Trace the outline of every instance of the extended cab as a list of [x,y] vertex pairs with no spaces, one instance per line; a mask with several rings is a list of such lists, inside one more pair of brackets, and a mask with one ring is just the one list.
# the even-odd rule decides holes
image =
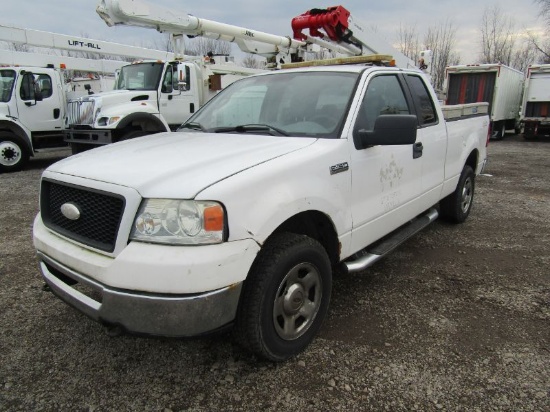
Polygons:
[[205,334],[232,325],[238,342],[259,355],[280,362],[302,351],[314,338],[328,312],[334,268],[360,272],[440,215],[454,222],[463,222],[471,211],[476,177],[485,165],[489,121],[486,104],[455,106],[445,109],[452,121],[446,121],[432,89],[421,71],[353,65],[281,70],[236,81],[211,100],[175,133],[166,133],[107,146],[64,159],[44,171],[41,182],[40,209],[34,224],[34,243],[39,255],[41,272],[49,288],[64,301],[103,324],[131,332],[175,337]]

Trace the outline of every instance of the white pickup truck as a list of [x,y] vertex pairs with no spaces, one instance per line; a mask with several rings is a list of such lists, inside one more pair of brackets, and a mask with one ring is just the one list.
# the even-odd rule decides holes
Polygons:
[[70,305],[108,327],[135,333],[178,337],[200,335],[232,326],[237,342],[262,357],[279,362],[299,353],[312,341],[328,312],[334,268],[360,272],[440,215],[460,224],[471,212],[475,178],[485,166],[489,119],[486,104],[454,106],[445,109],[453,120],[447,121],[432,89],[420,71],[391,68],[348,65],[283,70],[244,78],[227,87],[195,114],[175,133],[165,133],[110,145],[64,159],[45,170],[41,181],[40,212],[34,221],[34,241],[46,287]]

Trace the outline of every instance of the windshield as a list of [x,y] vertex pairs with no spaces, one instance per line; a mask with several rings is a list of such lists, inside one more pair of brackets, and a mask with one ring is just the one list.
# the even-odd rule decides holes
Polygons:
[[336,138],[342,126],[358,77],[358,73],[330,72],[278,72],[268,75],[246,78],[234,83],[220,93],[186,122],[180,129],[194,129],[208,132],[261,133],[279,135]]
[[163,63],[152,62],[148,63],[138,63],[125,66],[121,69],[117,82],[115,86],[115,90],[157,90],[164,67]]
[[0,102],[9,102],[11,98],[15,77],[15,70],[0,70]]

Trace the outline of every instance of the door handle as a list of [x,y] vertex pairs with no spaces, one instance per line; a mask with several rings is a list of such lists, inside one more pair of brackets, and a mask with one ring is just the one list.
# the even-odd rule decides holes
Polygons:
[[421,157],[423,152],[423,146],[421,142],[417,142],[413,144],[413,159],[415,159]]

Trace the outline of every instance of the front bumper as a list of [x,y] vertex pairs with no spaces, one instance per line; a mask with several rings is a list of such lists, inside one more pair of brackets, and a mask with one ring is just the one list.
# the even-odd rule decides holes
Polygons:
[[[112,288],[84,276],[39,252],[41,274],[53,292],[61,299],[94,320],[103,324],[120,326],[128,332],[163,336],[180,337],[201,335],[220,328],[230,323],[235,317],[242,286],[241,282],[216,290],[205,293],[186,295],[151,294]],[[78,289],[78,285],[83,286],[84,291]]]
[[103,145],[113,143],[112,130],[83,129],[68,129],[64,131],[64,138],[65,142],[72,143],[81,143],[95,145]]

